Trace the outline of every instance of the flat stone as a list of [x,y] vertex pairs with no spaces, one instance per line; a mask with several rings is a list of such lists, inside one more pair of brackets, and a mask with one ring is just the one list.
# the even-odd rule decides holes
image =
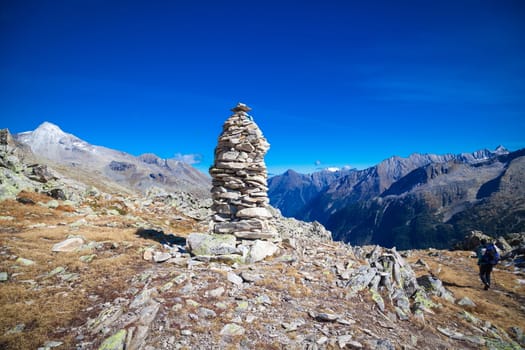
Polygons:
[[334,322],[341,317],[339,315],[327,312],[321,312],[319,313],[311,313],[311,317],[312,315],[316,320],[324,322]]
[[212,234],[192,233],[188,236],[187,241],[188,251],[195,255],[213,255],[237,253],[238,251],[236,247],[236,239],[234,235],[220,234]]
[[91,254],[89,255],[82,256],[78,259],[81,261],[85,263],[89,263],[90,262],[96,257],[98,256],[95,254]]
[[55,252],[71,252],[76,250],[80,248],[84,244],[84,240],[82,238],[78,237],[73,237],[75,238],[70,238],[56,244],[52,247],[52,251]]
[[243,280],[247,282],[254,282],[259,280],[262,279],[262,275],[260,274],[254,273],[247,271],[243,271],[240,275]]
[[153,257],[153,253],[154,253],[153,249],[149,248],[146,248],[143,254],[143,259],[147,261],[152,261]]
[[220,332],[220,335],[229,336],[239,336],[244,335],[245,331],[245,329],[241,326],[234,323],[229,323],[224,326]]
[[48,341],[44,343],[44,347],[51,348],[60,346],[64,343],[60,341]]
[[275,237],[276,233],[276,232],[269,231],[263,232],[239,231],[241,232],[233,232],[234,236],[241,239],[245,239],[254,240],[256,239],[269,240]]
[[97,334],[102,330],[115,322],[123,313],[123,308],[117,305],[113,305],[101,311],[97,317],[89,322],[88,325],[92,334]]
[[0,282],[4,282],[8,280],[8,273],[6,272],[0,272]]
[[35,262],[29,259],[24,258],[20,257],[16,259],[15,263],[17,263],[26,266],[30,266],[35,264]]
[[157,263],[165,262],[171,258],[171,254],[166,252],[155,252],[153,255],[153,260]]
[[52,277],[52,276],[60,274],[64,272],[65,272],[66,269],[64,267],[60,266],[54,269],[47,274],[48,277]]
[[141,310],[139,316],[139,321],[138,321],[141,325],[148,326],[148,328],[155,318],[160,308],[160,303],[156,302],[152,302],[152,303]]
[[260,240],[256,240],[254,244],[251,247],[248,257],[248,262],[256,262],[264,260],[265,258],[273,255],[279,251],[279,249],[274,243],[267,241]]
[[239,286],[243,284],[243,280],[241,277],[234,273],[230,271],[227,274],[227,279],[232,283]]
[[127,332],[124,328],[105,340],[104,341],[98,349],[99,350],[124,350]]
[[265,208],[260,207],[257,207],[253,208],[248,208],[239,210],[236,214],[237,217],[242,218],[271,218],[274,216]]
[[151,300],[153,294],[157,292],[156,288],[152,288],[150,289],[144,289],[141,293],[137,295],[131,303],[129,308],[136,308],[141,306],[147,303]]
[[458,301],[458,305],[465,306],[477,307],[476,306],[476,305],[472,300],[467,297],[463,297]]
[[219,287],[217,288],[216,288],[207,292],[207,296],[215,298],[217,298],[224,294],[225,290],[223,287]]

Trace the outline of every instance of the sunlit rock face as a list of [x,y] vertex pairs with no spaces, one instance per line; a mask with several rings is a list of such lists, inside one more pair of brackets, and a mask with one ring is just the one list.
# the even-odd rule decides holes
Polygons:
[[271,239],[277,234],[271,223],[272,215],[269,206],[267,179],[267,169],[263,159],[269,148],[269,144],[253,119],[248,113],[251,109],[244,104],[240,103],[231,111],[235,112],[225,122],[215,150],[215,157],[214,164],[209,171],[212,178],[212,194],[213,204],[212,209],[215,213],[213,217],[212,228],[212,233],[233,234],[238,238],[247,239]]

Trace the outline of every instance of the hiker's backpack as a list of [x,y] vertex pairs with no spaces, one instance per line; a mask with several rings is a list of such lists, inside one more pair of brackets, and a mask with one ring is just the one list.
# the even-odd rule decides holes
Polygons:
[[485,251],[483,255],[481,260],[482,264],[488,264],[495,265],[499,262],[500,256],[494,244],[488,244],[485,249]]

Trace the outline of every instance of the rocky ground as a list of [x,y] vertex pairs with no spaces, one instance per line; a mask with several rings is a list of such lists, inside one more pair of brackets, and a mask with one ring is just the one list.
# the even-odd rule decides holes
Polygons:
[[[519,349],[524,346],[525,311],[524,234],[513,235],[508,243],[517,246],[495,270],[493,289],[484,292],[477,275],[477,267],[470,251],[398,251],[379,247],[355,247],[331,241],[329,233],[321,226],[283,218],[275,211],[277,236],[269,251],[261,241],[242,240],[233,258],[191,255],[188,250],[194,232],[203,233],[209,230],[211,200],[200,200],[188,193],[170,193],[153,188],[146,193],[138,194],[97,178],[38,163],[27,149],[15,143],[5,129],[0,134],[0,349],[254,349],[343,349]],[[247,251],[252,263],[238,263]]]
[[190,232],[206,232],[207,222],[183,213],[189,211],[179,201],[161,195],[143,199],[91,192],[75,203],[28,191],[0,202],[0,348],[5,349],[251,349],[337,349],[341,348],[388,349],[518,349],[524,346],[525,310],[525,272],[510,262],[503,261],[494,272],[494,287],[484,292],[477,276],[477,268],[471,252],[427,250],[398,252],[377,247],[353,247],[326,239],[322,228],[281,218],[279,229],[282,239],[276,243],[280,250],[271,257],[256,263],[243,265],[193,258],[186,250],[186,238]]

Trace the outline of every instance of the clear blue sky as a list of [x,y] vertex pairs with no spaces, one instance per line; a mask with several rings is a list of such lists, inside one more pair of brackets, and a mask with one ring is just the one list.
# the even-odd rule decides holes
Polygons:
[[164,158],[178,156],[201,161],[193,165],[205,171],[213,161],[213,151],[224,120],[232,113],[228,110],[240,101],[253,107],[252,114],[271,144],[266,160],[271,174],[290,168],[312,172],[316,167],[349,165],[362,168],[394,155],[407,156],[412,153],[461,153],[503,145],[512,150],[525,147],[525,1],[492,0],[476,1],[449,0],[381,1],[284,1],[194,1],[0,0],[0,127],[7,127],[14,133],[35,129],[42,122],[49,121],[89,142],[135,154],[153,152]]

